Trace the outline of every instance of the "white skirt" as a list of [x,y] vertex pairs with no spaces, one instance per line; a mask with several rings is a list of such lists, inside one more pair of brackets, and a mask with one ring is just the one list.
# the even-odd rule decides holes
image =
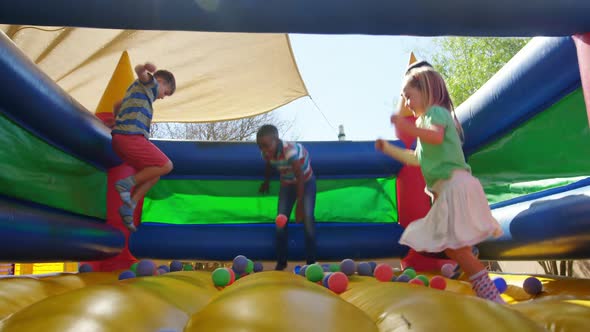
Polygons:
[[498,222],[492,215],[487,200],[480,182],[466,170],[455,170],[449,180],[438,181],[432,189],[438,196],[430,210],[426,216],[409,224],[402,235],[399,243],[410,247],[419,252],[441,252],[447,249],[457,249],[468,246],[472,246],[492,237],[498,237],[502,235],[502,230]]

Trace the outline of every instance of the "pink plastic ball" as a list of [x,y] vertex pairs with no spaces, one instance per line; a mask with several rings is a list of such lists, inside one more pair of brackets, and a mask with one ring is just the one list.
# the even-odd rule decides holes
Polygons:
[[439,276],[435,276],[431,278],[430,283],[430,287],[435,289],[444,290],[445,290],[447,285],[446,281],[443,277]]
[[444,277],[450,278],[454,273],[455,265],[448,263],[447,263],[443,265],[441,269],[441,272]]
[[394,273],[393,274],[393,269],[390,265],[386,264],[379,264],[375,269],[374,274],[375,278],[380,281],[383,282],[387,282],[391,281],[392,278]]
[[342,293],[342,292],[346,291],[348,284],[348,278],[344,273],[340,272],[334,272],[328,279],[328,288],[334,292],[338,294]]
[[284,228],[287,222],[288,218],[283,214],[279,214],[276,218],[275,222],[278,228]]
[[407,283],[411,284],[424,286],[424,282],[422,280],[415,278],[411,280]]

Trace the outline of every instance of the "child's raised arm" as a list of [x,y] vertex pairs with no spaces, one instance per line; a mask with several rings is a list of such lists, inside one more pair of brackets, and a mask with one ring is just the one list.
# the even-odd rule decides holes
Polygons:
[[382,139],[376,140],[375,147],[376,149],[393,158],[405,164],[412,166],[420,166],[418,159],[415,154],[413,150],[400,148],[389,143]]
[[135,68],[136,73],[140,81],[141,82],[145,84],[150,83],[152,80],[152,76],[149,74],[155,72],[157,68],[154,64],[147,62],[145,64],[137,65]]

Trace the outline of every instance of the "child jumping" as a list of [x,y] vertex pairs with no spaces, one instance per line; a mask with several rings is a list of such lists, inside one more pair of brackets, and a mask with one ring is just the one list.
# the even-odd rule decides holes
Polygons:
[[[273,165],[280,173],[280,179],[281,185],[279,193],[278,210],[276,233],[277,263],[275,270],[284,270],[287,266],[288,241],[287,230],[288,219],[296,202],[296,222],[303,220],[305,237],[306,253],[306,264],[315,264],[315,221],[314,214],[316,195],[316,181],[311,166],[308,152],[301,144],[292,142],[285,142],[280,139],[277,128],[272,125],[264,125],[257,131],[257,143],[262,153],[262,157],[266,162],[265,180],[260,187],[260,193],[269,193],[269,181]],[[284,225],[279,222],[280,218],[287,219]]]
[[439,252],[444,251],[447,256],[457,262],[468,276],[474,290],[478,296],[499,303],[504,303],[486,269],[473,253],[471,247],[491,237],[501,236],[501,227],[492,215],[480,182],[472,176],[470,167],[465,161],[461,143],[462,129],[454,113],[452,102],[442,76],[432,68],[425,66],[410,70],[406,76],[403,85],[402,100],[418,119],[413,123],[397,115],[392,115],[391,120],[397,131],[417,138],[416,151],[400,148],[392,145],[383,140],[377,140],[376,149],[404,163],[421,167],[428,191],[432,194],[434,201],[432,208],[425,217],[410,224],[403,233],[400,243],[411,247],[418,252]]
[[158,99],[162,99],[167,96],[171,96],[175,92],[176,84],[173,74],[165,70],[156,70],[155,64],[148,63],[134,67],[139,78],[131,84],[126,93],[124,99],[114,106],[115,122],[112,132],[112,145],[115,152],[122,160],[134,168],[137,173],[116,182],[115,186],[124,204],[120,207],[119,212],[124,224],[133,233],[136,229],[133,223],[133,215],[137,203],[162,176],[170,172],[173,167],[172,163],[165,154],[149,141],[150,126],[153,114],[152,104]]

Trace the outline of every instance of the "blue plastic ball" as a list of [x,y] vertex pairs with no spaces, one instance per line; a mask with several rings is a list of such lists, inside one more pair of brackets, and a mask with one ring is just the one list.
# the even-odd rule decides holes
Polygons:
[[260,262],[256,262],[254,263],[253,272],[257,273],[258,272],[262,272],[263,270],[263,264]]
[[540,280],[534,277],[529,277],[524,281],[523,286],[524,291],[530,295],[536,295],[540,294],[543,290],[543,288],[542,284]]
[[87,264],[83,264],[79,266],[79,273],[84,273],[93,272],[93,269],[91,265]]
[[406,283],[410,281],[411,280],[410,276],[409,276],[405,274],[401,274],[396,280],[396,282],[406,282]]
[[134,278],[136,277],[136,274],[132,271],[130,269],[119,274],[118,279],[118,280],[122,280]]
[[322,283],[324,287],[329,288],[328,281],[329,277],[333,274],[331,273],[327,273],[323,278]]
[[293,271],[295,274],[299,274],[301,269],[301,266],[300,265],[296,265],[293,270]]
[[504,278],[500,277],[498,277],[493,280],[493,281],[497,289],[500,294],[504,293],[507,289],[507,284]]
[[371,266],[369,263],[365,262],[362,262],[358,264],[357,269],[357,273],[362,276],[371,276],[373,275],[372,271]]
[[356,271],[356,267],[354,261],[351,259],[344,259],[340,264],[340,271],[346,275],[349,276],[353,275]]
[[178,261],[179,260],[175,260],[170,263],[170,269],[169,269],[171,272],[180,271],[183,269],[183,265],[182,262]]
[[164,270],[166,273],[170,272],[170,268],[166,265],[161,265],[157,268],[160,269]]
[[321,266],[324,272],[330,272],[330,264],[322,264]]
[[376,262],[372,261],[370,261],[369,264],[371,267],[371,272],[374,273],[374,271],[377,265]]
[[300,270],[299,272],[299,276],[300,275],[304,277],[305,277],[305,275],[308,265],[303,265]]
[[137,267],[136,274],[141,277],[146,276],[153,276],[156,270],[156,267],[154,262],[150,260],[142,260],[138,263]]
[[232,267],[234,271],[239,273],[240,274],[245,273],[248,265],[248,260],[245,256],[241,255],[239,255],[234,258]]

